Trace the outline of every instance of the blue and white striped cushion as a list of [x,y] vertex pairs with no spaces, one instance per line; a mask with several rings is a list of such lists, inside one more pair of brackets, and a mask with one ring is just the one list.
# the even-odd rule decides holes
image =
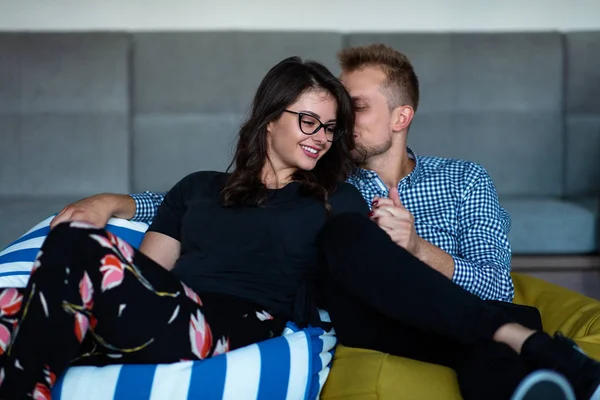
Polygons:
[[[53,399],[60,400],[87,399],[91,400],[170,399],[253,399],[313,400],[318,398],[329,373],[333,352],[337,342],[334,331],[327,332],[319,328],[299,329],[290,321],[283,335],[206,360],[154,365],[112,365],[104,367],[81,366],[71,367],[59,380],[53,390]],[[53,217],[49,217],[35,226],[0,253],[0,287],[25,287],[36,256],[49,231],[49,224]],[[148,227],[147,224],[114,218],[109,221],[106,229],[138,248]],[[326,312],[321,311],[321,320],[330,321]]]
[[168,399],[173,400],[202,399],[261,399],[301,400],[318,398],[328,373],[334,347],[336,342],[335,337],[315,328],[292,332],[203,361],[191,361],[157,365],[113,365],[105,367],[78,366],[69,368],[67,372],[57,383],[53,391],[53,398],[57,400],[86,399],[91,400]]
[[[25,287],[36,257],[41,246],[50,230],[49,224],[55,216],[51,216],[36,225],[6,248],[0,252],[0,288],[11,287]],[[126,241],[137,249],[139,246],[148,227],[148,223],[134,222],[122,219],[113,218],[109,220],[106,229]]]

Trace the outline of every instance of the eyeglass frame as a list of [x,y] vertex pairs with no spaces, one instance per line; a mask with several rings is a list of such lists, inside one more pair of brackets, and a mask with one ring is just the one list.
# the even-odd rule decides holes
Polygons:
[[[327,139],[327,141],[331,143],[339,139],[343,135],[343,131],[340,131],[337,126],[337,123],[328,123],[326,124],[322,122],[314,115],[310,113],[302,112],[298,112],[286,109],[283,111],[290,113],[298,115],[298,124],[301,131],[303,133],[306,135],[311,136],[317,133],[321,128],[325,128],[325,134],[327,138],[327,132],[326,130],[327,126],[335,125],[333,136],[332,140]],[[306,133],[302,127],[302,120],[303,116],[309,116],[315,119],[319,124],[317,128],[311,133]]]

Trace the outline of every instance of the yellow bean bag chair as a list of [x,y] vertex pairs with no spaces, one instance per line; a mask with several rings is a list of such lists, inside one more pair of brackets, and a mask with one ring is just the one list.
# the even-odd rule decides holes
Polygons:
[[[369,350],[350,348],[338,345],[331,371],[322,393],[321,399],[330,400],[428,400],[460,400],[461,398],[454,371],[446,367],[422,362]],[[512,273],[515,289],[515,303],[537,307],[540,311],[545,331],[551,334],[558,331],[571,338],[590,356],[600,360],[600,302],[572,291],[539,279],[517,273]]]

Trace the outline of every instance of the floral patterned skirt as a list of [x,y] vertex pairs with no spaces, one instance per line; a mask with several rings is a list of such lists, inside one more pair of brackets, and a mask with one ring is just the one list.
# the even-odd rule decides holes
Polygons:
[[286,320],[274,317],[259,306],[231,297],[210,293],[196,293],[168,271],[109,232],[76,223],[67,223],[58,226],[50,232],[36,260],[27,289],[8,288],[0,291],[0,398],[19,399],[23,398],[50,399],[51,387],[69,365],[98,365],[136,363],[164,363],[207,358],[281,334]]

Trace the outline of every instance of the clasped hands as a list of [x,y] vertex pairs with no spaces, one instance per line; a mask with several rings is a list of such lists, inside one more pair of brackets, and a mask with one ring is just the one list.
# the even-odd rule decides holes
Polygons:
[[412,254],[417,257],[419,253],[423,239],[416,233],[414,222],[414,218],[411,212],[406,209],[401,202],[397,188],[392,188],[389,193],[389,198],[375,197],[372,204],[372,210],[369,214],[369,218],[375,222],[380,228],[384,230],[395,243],[404,248]]

